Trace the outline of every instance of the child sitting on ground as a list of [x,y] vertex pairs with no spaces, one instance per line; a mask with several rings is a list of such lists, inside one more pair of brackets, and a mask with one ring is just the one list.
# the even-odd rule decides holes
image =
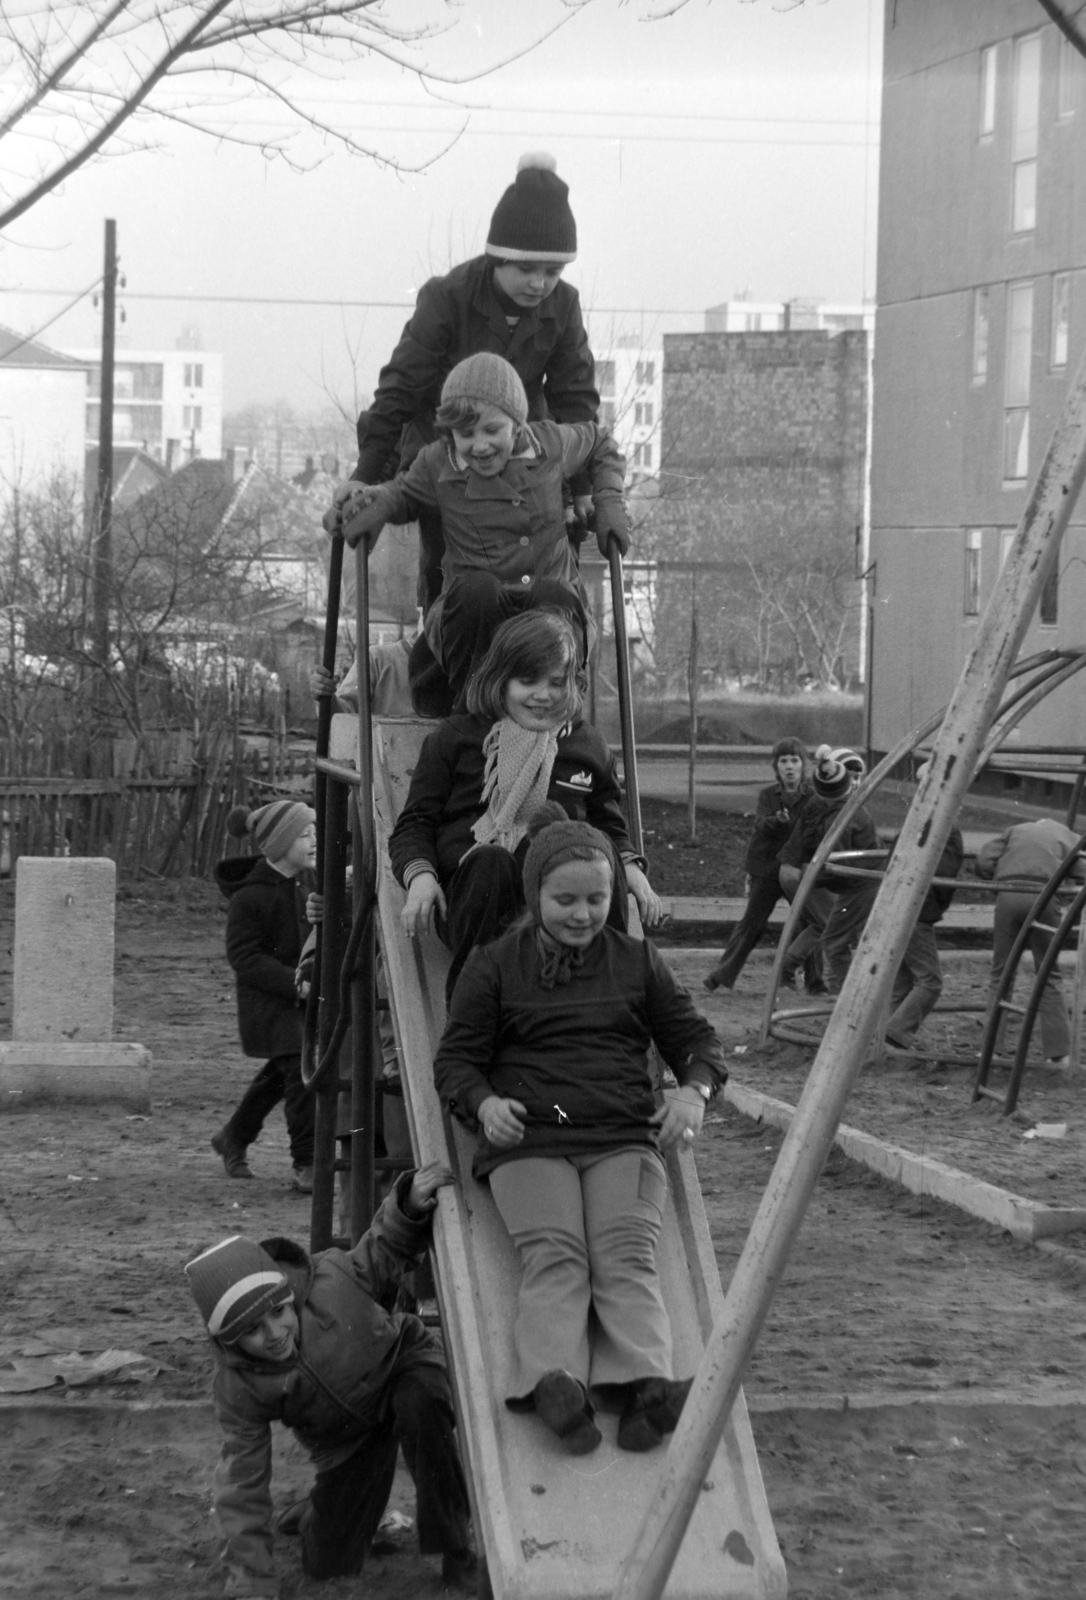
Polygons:
[[273,1552],[271,1422],[279,1421],[292,1429],[315,1463],[316,1477],[309,1497],[280,1516],[277,1531],[301,1535],[303,1571],[315,1578],[359,1573],[392,1489],[399,1447],[416,1482],[418,1543],[423,1554],[441,1553],[444,1582],[466,1584],[474,1576],[475,1560],[468,1546],[469,1513],[466,1488],[454,1434],[454,1416],[441,1342],[415,1315],[387,1312],[403,1274],[427,1248],[438,1189],[453,1181],[449,1168],[434,1163],[399,1179],[354,1250],[327,1249],[311,1259],[301,1247],[281,1237],[260,1243],[232,1237],[197,1256],[185,1268],[215,1354],[214,1404],[222,1434],[222,1451],[214,1482],[214,1513],[223,1538],[227,1596],[278,1596]]
[[415,767],[406,801],[389,840],[392,871],[408,893],[400,924],[408,938],[429,929],[432,921],[453,955],[446,986],[448,996],[471,948],[497,938],[523,909],[521,874],[529,818],[547,798],[559,800],[569,816],[589,820],[604,833],[616,855],[615,894],[609,918],[625,928],[628,890],[634,895],[643,922],[650,927],[661,919],[661,905],[646,876],[647,862],[634,851],[625,823],[613,755],[597,730],[581,718],[576,638],[566,616],[536,610],[502,623],[467,689],[465,714],[450,717],[427,736]]
[[[661,1151],[695,1140],[706,1103],[727,1078],[722,1045],[652,944],[606,925],[613,875],[611,846],[598,829],[567,818],[553,802],[536,813],[522,874],[528,913],[495,942],[472,953],[455,989],[448,1022],[434,1062],[435,1085],[452,1113],[481,1130],[472,1172],[490,1188],[520,1257],[522,1272],[514,1330],[516,1369],[506,1401],[512,1410],[534,1410],[572,1454],[585,1454],[601,1443],[593,1399],[620,1411],[616,1443],[628,1451],[649,1450],[675,1428],[690,1382],[673,1380],[670,1326],[654,1259],[668,1187]],[[680,1083],[657,1110],[649,1052],[654,1043]]]
[[231,1179],[252,1179],[246,1149],[258,1136],[270,1111],[283,1099],[289,1135],[294,1187],[304,1194],[312,1191],[314,1128],[313,1098],[302,1082],[303,1003],[308,989],[296,973],[308,930],[305,901],[313,889],[316,852],[316,813],[302,802],[280,799],[251,812],[237,807],[227,817],[227,830],[236,837],[250,836],[261,855],[228,857],[215,868],[215,879],[227,900],[226,955],[236,977],[239,1032],[245,1055],[268,1058],[230,1118],[211,1141]]
[[445,380],[435,426],[440,438],[422,449],[407,470],[391,482],[373,488],[358,484],[343,508],[343,534],[351,546],[366,534],[376,538],[386,522],[409,523],[425,508],[439,512],[444,536],[443,587],[423,619],[425,635],[458,698],[501,621],[525,609],[542,607],[565,610],[577,630],[580,660],[587,659],[588,609],[564,515],[562,482],[582,469],[591,477],[598,546],[605,557],[613,537],[621,554],[629,548],[629,525],[623,500],[624,460],[610,435],[591,422],[572,424],[528,423],[528,398],[515,368],[500,356],[483,351],[459,363]]

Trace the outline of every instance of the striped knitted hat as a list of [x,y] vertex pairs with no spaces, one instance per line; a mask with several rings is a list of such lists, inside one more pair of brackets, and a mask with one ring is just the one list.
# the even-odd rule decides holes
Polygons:
[[209,1334],[224,1343],[233,1343],[258,1323],[265,1313],[292,1298],[292,1291],[286,1279],[271,1257],[260,1245],[239,1236],[233,1236],[212,1247],[187,1264],[184,1270]]
[[568,186],[557,175],[555,158],[547,153],[528,153],[520,158],[514,183],[507,188],[493,214],[485,249],[487,256],[510,261],[540,261],[558,264],[573,262],[577,253],[576,223],[568,202]]
[[227,816],[227,831],[239,838],[249,834],[260,853],[270,861],[280,860],[309,825],[316,823],[316,812],[303,802],[281,799],[251,811],[243,807],[235,807]]

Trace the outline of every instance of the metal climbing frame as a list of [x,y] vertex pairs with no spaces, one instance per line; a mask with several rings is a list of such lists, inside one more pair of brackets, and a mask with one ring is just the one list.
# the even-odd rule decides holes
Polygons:
[[[379,1009],[388,1004],[377,996],[376,892],[377,872],[368,638],[369,574],[365,540],[356,548],[355,625],[359,708],[356,760],[352,767],[328,758],[334,696],[320,697],[316,759],[317,873],[324,901],[306,1013],[306,1032],[302,1064],[303,1080],[316,1096],[316,1125],[310,1239],[314,1252],[337,1242],[353,1245],[364,1234],[378,1203],[378,1184],[383,1173],[400,1170],[403,1163],[377,1154],[382,1059],[377,1027]],[[628,831],[636,852],[644,851],[637,778],[622,559],[612,540],[608,557],[617,662],[617,680]],[[338,536],[332,545],[322,663],[330,675],[335,670],[344,544]],[[336,1178],[342,1179],[349,1218],[348,1235],[335,1234]],[[353,863],[350,933],[346,936],[348,852]]]
[[[779,1003],[781,981],[787,952],[799,929],[802,912],[822,868],[829,863],[837,841],[853,816],[903,759],[924,747],[943,722],[945,707],[892,748],[849,798],[806,871],[791,906],[782,931],[763,1008],[760,1039],[763,1044],[771,1037],[805,1045],[817,1045],[821,1038],[814,1025],[834,1011],[835,998],[782,1008]],[[974,768],[978,772],[1041,701],[1086,666],[1086,650],[1063,649],[1041,652],[1016,663],[1009,674],[1009,684]],[[905,1058],[936,1059],[948,1064],[976,1067],[978,1057],[916,1048],[902,1051],[880,1039],[877,1044],[886,1054]],[[1076,775],[1068,810],[1067,826],[1073,826],[1082,793],[1081,772]],[[884,874],[834,861],[834,872],[880,880]],[[940,1001],[935,1012],[980,1013],[987,1009],[982,1003],[969,1006]],[[969,880],[969,889],[995,895],[995,884]],[[935,879],[932,883],[961,889],[961,880]]]
[[[1086,982],[1086,945],[1083,941],[1083,908],[1086,904],[1086,883],[1079,883],[1069,904],[1059,906],[1059,896],[1072,891],[1068,879],[1081,877],[1086,855],[1086,832],[1041,890],[1020,930],[1006,962],[994,1003],[989,1013],[982,1041],[972,1100],[986,1097],[1001,1102],[1004,1115],[1012,1114],[1016,1107],[1034,1027],[1045,988],[1061,952],[1076,939],[1076,968],[1072,1007],[1071,1068],[1079,1066],[1081,1021]],[[996,1060],[995,1047],[1002,1026],[1010,1014],[1020,1018],[1019,1035],[1006,1089],[999,1091],[988,1086],[989,1071]],[[1048,947],[1036,970],[1030,994],[1025,1006],[1015,1005],[1012,999],[1019,965],[1037,929],[1051,936]]]

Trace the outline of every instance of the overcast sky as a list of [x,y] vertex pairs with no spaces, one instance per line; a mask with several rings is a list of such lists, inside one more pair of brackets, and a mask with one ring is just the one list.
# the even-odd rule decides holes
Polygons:
[[[78,291],[101,272],[103,219],[115,217],[127,286],[124,340],[131,348],[172,348],[184,324],[196,324],[205,348],[224,352],[227,408],[283,398],[302,410],[366,397],[425,277],[482,250],[492,210],[525,150],[547,149],[556,157],[578,224],[579,256],[566,275],[580,290],[597,348],[615,329],[657,339],[662,332],[700,328],[703,308],[748,289],[755,300],[809,295],[845,303],[873,296],[882,0],[695,0],[655,21],[671,0],[593,0],[537,50],[478,82],[441,90],[450,105],[427,95],[409,73],[365,59],[319,90],[324,104],[385,155],[410,164],[425,161],[463,129],[452,148],[421,173],[403,174],[358,157],[332,153],[313,171],[295,174],[283,163],[160,124],[155,152],[106,159],[81,171],[13,226],[0,244],[0,322],[33,333],[65,303],[42,290]],[[451,73],[502,59],[566,13],[560,0],[460,0],[454,30],[425,47],[427,61]],[[86,300],[41,335],[59,349],[98,343],[98,317]],[[281,120],[267,102],[240,113],[251,129]],[[420,1],[389,0],[388,16],[418,15]],[[220,97],[208,117],[236,115]],[[321,152],[303,143],[297,153],[307,161]],[[326,301],[325,306],[276,303],[290,300]],[[386,310],[364,302],[403,302]]]

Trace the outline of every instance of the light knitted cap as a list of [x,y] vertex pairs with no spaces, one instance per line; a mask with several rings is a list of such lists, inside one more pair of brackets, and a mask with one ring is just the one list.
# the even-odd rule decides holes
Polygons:
[[542,882],[550,871],[569,861],[590,860],[601,856],[613,867],[614,860],[611,843],[601,832],[586,822],[570,819],[558,802],[548,801],[533,816],[529,825],[531,839],[522,870],[522,883],[527,905],[537,923],[540,919],[540,890]]
[[188,1262],[184,1270],[209,1334],[225,1343],[232,1343],[257,1324],[266,1312],[293,1297],[289,1284],[271,1257],[259,1244],[234,1235]]
[[445,380],[441,395],[442,404],[458,400],[464,400],[493,405],[505,413],[521,428],[526,424],[528,416],[528,402],[524,386],[515,368],[501,356],[490,352],[478,352],[457,363]]
[[555,159],[546,152],[527,153],[520,158],[514,183],[507,188],[493,214],[485,250],[488,256],[514,261],[572,262],[577,254],[576,224],[568,202],[568,186],[557,176]]
[[306,829],[316,822],[316,811],[302,802],[282,799],[251,811],[239,806],[227,814],[227,831],[236,837],[250,835],[260,853],[272,862],[280,860]]

